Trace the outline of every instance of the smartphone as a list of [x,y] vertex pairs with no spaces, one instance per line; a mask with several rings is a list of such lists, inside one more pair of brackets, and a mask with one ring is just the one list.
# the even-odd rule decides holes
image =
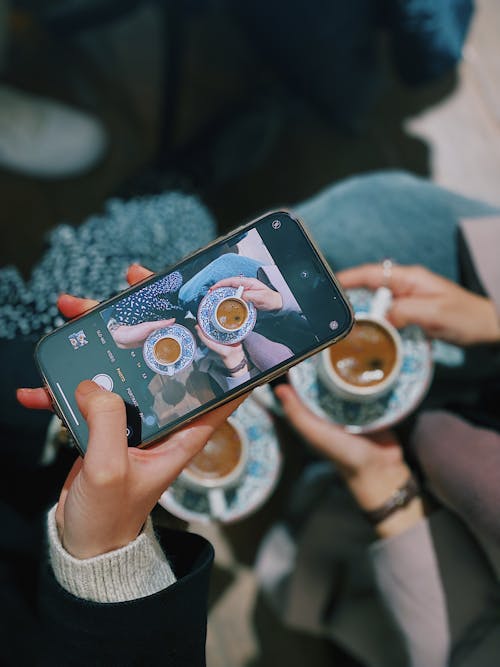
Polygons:
[[127,437],[129,446],[148,446],[192,419],[278,376],[295,364],[345,336],[353,326],[352,310],[336,279],[301,222],[289,211],[277,211],[265,215],[194,253],[176,265],[130,288],[45,336],[37,345],[35,358],[56,410],[69,430],[80,453],[85,453],[88,436],[87,425],[78,409],[74,395],[77,386],[83,379],[92,379],[104,388],[119,394],[125,402],[127,414]]

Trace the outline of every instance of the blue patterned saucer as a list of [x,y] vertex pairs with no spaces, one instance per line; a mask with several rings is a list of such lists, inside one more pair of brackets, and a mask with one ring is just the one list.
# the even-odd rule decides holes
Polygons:
[[[193,361],[196,350],[196,343],[194,337],[188,329],[180,324],[174,323],[173,325],[154,330],[147,338],[143,346],[143,354],[144,360],[148,367],[156,373],[163,375],[174,375],[188,366]],[[154,346],[158,340],[166,336],[170,336],[179,342],[182,352],[181,356],[175,364],[169,365],[160,363],[156,358],[154,354]]]
[[[361,403],[341,399],[324,386],[318,377],[319,354],[309,358],[291,369],[289,373],[290,381],[304,401],[316,414],[342,425],[347,431],[358,434],[378,431],[392,426],[399,422],[414,410],[422,400],[429,388],[433,373],[433,366],[431,346],[422,329],[415,326],[410,326],[400,330],[403,347],[403,359],[401,373],[392,391],[384,396],[371,402]],[[347,292],[355,313],[369,313],[373,292],[365,289],[358,289]],[[257,389],[254,393],[258,401],[274,411],[281,413],[281,409],[270,388],[266,386]]]
[[228,287],[221,287],[205,295],[200,303],[197,316],[198,324],[206,335],[215,342],[224,344],[231,345],[241,342],[253,329],[255,325],[257,314],[256,309],[253,303],[247,302],[249,312],[249,316],[244,326],[235,333],[223,332],[216,328],[212,321],[215,310],[222,299],[236,295],[238,288]]
[[[245,432],[249,443],[249,450],[245,472],[237,486],[224,491],[226,510],[217,520],[223,523],[230,523],[240,520],[254,512],[266,502],[276,486],[281,469],[281,454],[272,419],[264,408],[250,397],[238,408],[233,417]],[[172,514],[184,520],[208,523],[214,519],[210,515],[208,491],[191,489],[178,478],[161,497],[158,503]]]

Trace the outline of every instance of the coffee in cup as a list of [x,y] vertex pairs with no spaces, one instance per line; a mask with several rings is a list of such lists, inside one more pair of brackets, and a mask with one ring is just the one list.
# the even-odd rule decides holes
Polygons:
[[211,318],[213,326],[221,332],[236,334],[245,326],[250,316],[250,312],[249,305],[241,298],[244,290],[243,286],[240,286],[235,293],[224,296],[224,291],[221,290],[221,297],[214,309]]
[[402,344],[399,332],[384,318],[370,314],[358,314],[353,329],[347,337],[323,351],[319,370],[321,379],[333,392],[345,399],[357,401],[374,400],[387,393],[393,386],[399,376],[402,360]]
[[248,308],[243,300],[235,297],[229,297],[220,302],[216,309],[215,317],[219,326],[228,331],[237,331],[245,324],[248,318]]
[[227,509],[225,490],[237,484],[244,472],[248,456],[248,442],[244,428],[240,426],[234,417],[230,417],[222,426],[217,429],[200,453],[196,455],[181,474],[180,479],[188,486],[197,491],[206,491],[211,515],[215,520],[224,517]]
[[181,356],[182,350],[180,342],[174,336],[164,336],[155,342],[153,348],[153,353],[156,359],[160,364],[169,365],[175,364]]
[[196,455],[182,473],[183,479],[191,485],[206,488],[221,487],[226,488],[237,482],[246,463],[247,453],[246,437],[234,419],[229,419],[216,430],[207,443],[202,451]]

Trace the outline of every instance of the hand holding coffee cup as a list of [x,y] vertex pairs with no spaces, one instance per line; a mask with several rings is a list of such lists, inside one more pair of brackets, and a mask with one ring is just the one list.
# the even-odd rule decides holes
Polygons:
[[202,451],[196,455],[182,473],[180,478],[183,483],[197,491],[205,491],[208,497],[211,517],[220,518],[225,514],[227,507],[224,491],[235,486],[240,480],[243,475],[248,457],[248,441],[244,429],[234,417],[230,417],[226,422],[219,427],[209,440]]
[[399,333],[384,317],[391,305],[392,293],[387,287],[380,287],[374,294],[369,313],[358,313],[353,330],[345,339],[331,346],[322,352],[319,368],[319,373],[324,384],[340,397],[350,401],[362,402],[375,400],[388,393],[397,381],[401,368],[403,356],[402,343]]

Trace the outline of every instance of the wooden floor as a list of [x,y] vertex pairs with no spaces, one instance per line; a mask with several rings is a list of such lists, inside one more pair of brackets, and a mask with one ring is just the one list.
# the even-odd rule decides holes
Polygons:
[[[478,8],[457,82],[446,82],[417,93],[395,87],[389,90],[374,114],[373,122],[362,136],[342,137],[311,110],[301,109],[300,124],[291,122],[267,158],[230,184],[205,189],[204,196],[224,230],[262,209],[299,200],[333,181],[363,171],[393,167],[407,169],[467,195],[500,204],[500,3],[496,0],[477,0]],[[54,43],[41,34],[34,39],[18,28],[7,78],[32,90],[50,94],[98,113],[105,122],[111,137],[111,149],[105,161],[86,177],[49,184],[0,171],[0,265],[15,264],[27,275],[42,250],[45,231],[63,220],[75,224],[101,208],[103,201],[135,180],[154,153],[159,138],[162,29],[152,9],[146,8],[118,24],[79,38],[78,43]],[[227,529],[191,526],[207,535],[216,546],[216,567],[213,579],[207,646],[208,667],[273,667],[277,665],[326,667],[351,665],[330,643],[285,630],[260,600],[252,570],[256,543],[267,527],[281,514],[291,476],[281,484],[271,502],[251,519]],[[238,56],[232,63],[226,63],[223,77],[217,66],[225,60],[217,46],[221,41],[220,27],[207,32],[194,21],[184,74],[192,84],[185,88],[176,132],[187,135],[199,122],[200,109],[216,114],[220,100],[216,92],[232,90],[237,99],[243,78],[254,75],[252,60],[239,43],[235,45]],[[199,58],[204,47],[210,51],[210,58]],[[223,31],[224,39],[233,33]]]

